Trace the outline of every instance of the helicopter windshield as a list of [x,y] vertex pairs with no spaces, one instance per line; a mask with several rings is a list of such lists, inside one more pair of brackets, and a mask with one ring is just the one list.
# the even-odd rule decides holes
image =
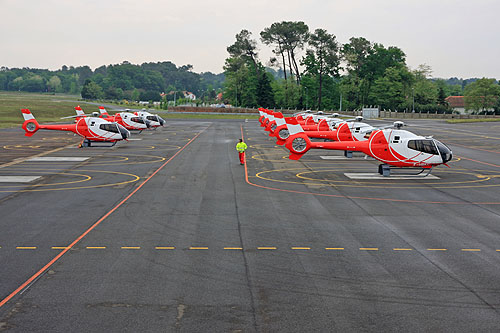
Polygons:
[[422,152],[429,154],[438,155],[439,155],[439,153],[434,143],[434,140],[430,139],[425,139],[427,140],[409,140],[408,143],[408,148]]
[[102,124],[98,127],[101,129],[106,131],[115,133],[119,133],[119,130],[115,123],[110,123],[108,124]]
[[440,154],[443,160],[443,163],[446,163],[452,159],[452,151],[444,144],[437,140],[434,140],[438,148]]
[[131,121],[143,124],[145,123],[143,118],[141,117],[133,117],[132,116]]

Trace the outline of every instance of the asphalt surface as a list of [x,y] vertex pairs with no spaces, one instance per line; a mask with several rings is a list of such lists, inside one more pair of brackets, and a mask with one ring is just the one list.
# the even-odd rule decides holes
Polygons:
[[[342,156],[339,152],[310,150],[300,161],[288,161],[286,151],[265,134],[256,121],[169,121],[165,128],[132,136],[135,140],[109,148],[74,149],[75,145],[61,149],[33,147],[39,133],[28,139],[13,130],[0,130],[0,146],[16,146],[23,151],[1,159],[0,175],[42,175],[42,179],[30,184],[0,183],[0,301],[11,297],[0,309],[0,331],[19,332],[42,331],[46,332],[229,331],[235,332],[374,331],[438,331],[459,332],[497,331],[500,326],[500,137],[497,123],[452,124],[436,121],[411,121],[409,129],[419,134],[432,135],[450,146],[455,154],[449,168],[441,166],[432,171],[438,179],[415,179],[351,180],[343,175],[347,172],[376,172],[378,163],[356,154],[355,158],[326,160],[321,156]],[[90,157],[84,161],[24,161],[30,150],[45,157]],[[242,132],[249,147],[246,167],[239,164],[235,145]],[[18,292],[13,292],[63,251],[67,252]],[[81,238],[70,250],[64,248]],[[61,147],[69,143],[53,140]]]

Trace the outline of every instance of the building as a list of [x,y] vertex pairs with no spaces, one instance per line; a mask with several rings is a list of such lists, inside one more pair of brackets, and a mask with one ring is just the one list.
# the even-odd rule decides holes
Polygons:
[[464,96],[450,96],[445,98],[445,102],[447,102],[449,106],[452,110],[457,112],[461,114],[465,114],[466,113]]

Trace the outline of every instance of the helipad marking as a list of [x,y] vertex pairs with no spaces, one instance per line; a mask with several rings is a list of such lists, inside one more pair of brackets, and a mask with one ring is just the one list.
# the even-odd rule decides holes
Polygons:
[[440,178],[432,174],[425,176],[426,177],[419,175],[392,175],[388,177],[385,177],[377,173],[344,173],[345,176],[351,179],[366,179],[389,180],[397,180],[420,179],[426,179],[424,180],[432,179],[436,180],[440,179]]
[[328,160],[346,160],[347,158],[348,157],[340,156],[320,156],[321,159]]
[[43,176],[0,176],[0,183],[28,183],[36,180],[42,177]]
[[80,162],[88,160],[91,157],[54,157],[44,156],[42,157],[34,157],[26,160],[26,161],[31,162]]

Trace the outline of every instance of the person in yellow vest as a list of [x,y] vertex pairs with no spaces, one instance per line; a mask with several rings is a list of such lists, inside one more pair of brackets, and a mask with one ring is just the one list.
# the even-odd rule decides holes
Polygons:
[[247,147],[246,143],[243,142],[243,139],[239,139],[239,141],[236,146],[236,148],[239,154],[240,163],[242,166],[245,162],[245,150],[249,147]]

